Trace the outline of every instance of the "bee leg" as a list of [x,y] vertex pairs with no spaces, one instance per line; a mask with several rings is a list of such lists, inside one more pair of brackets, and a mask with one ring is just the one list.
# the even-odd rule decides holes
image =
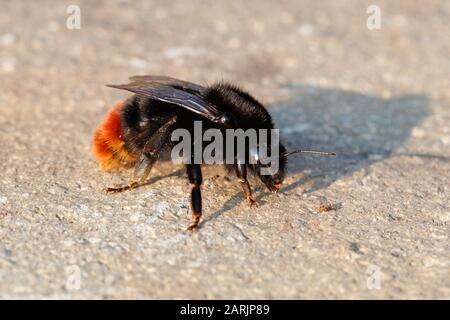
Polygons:
[[187,168],[187,174],[190,182],[192,186],[191,193],[191,202],[192,216],[194,223],[188,227],[187,231],[192,231],[197,228],[200,222],[201,217],[202,213],[202,208],[201,189],[200,189],[202,182],[202,175],[201,168],[200,164],[188,164],[186,168]]
[[247,166],[244,164],[238,164],[240,163],[236,164],[236,174],[241,184],[246,197],[251,207],[255,206],[258,207],[258,205],[256,201],[253,196],[252,192],[251,187],[248,180],[247,179]]
[[[146,184],[147,183],[147,179],[149,175],[154,163],[156,162],[156,158],[150,158],[144,155],[143,155],[136,166],[135,169],[132,180],[128,185],[117,187],[110,187],[106,188],[106,193],[117,193],[131,190],[137,188]],[[144,172],[140,178],[137,178],[138,174],[142,167],[145,162],[145,167]]]
[[[143,149],[143,151],[139,160],[135,167],[132,181],[128,185],[120,187],[110,187],[106,189],[106,193],[116,193],[131,190],[144,185],[147,183],[147,179],[154,164],[157,160],[159,156],[162,149],[169,138],[171,133],[170,129],[176,121],[176,116],[173,116],[162,126],[156,131],[146,143]],[[139,179],[137,178],[143,166],[145,167],[144,172]]]

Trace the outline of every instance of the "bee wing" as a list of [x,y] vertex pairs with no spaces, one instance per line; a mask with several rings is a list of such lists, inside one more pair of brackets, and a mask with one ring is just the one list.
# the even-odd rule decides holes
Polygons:
[[139,76],[133,76],[128,79],[133,83],[139,83],[143,85],[146,84],[160,84],[169,86],[191,92],[195,94],[203,94],[207,89],[203,87],[194,83],[189,82],[165,76],[137,75]]
[[[106,85],[109,87],[126,90],[134,93],[152,98],[161,101],[177,105],[185,109],[205,117],[215,123],[225,124],[228,120],[223,112],[215,105],[202,98],[197,90],[198,95],[190,92],[185,88],[179,87],[180,80],[165,77],[161,77],[141,79],[132,78],[137,80],[136,81],[123,85]],[[183,81],[181,83],[190,85],[194,85]],[[168,85],[169,80],[174,86]],[[207,89],[203,88],[202,92]],[[176,84],[172,81],[176,80]]]

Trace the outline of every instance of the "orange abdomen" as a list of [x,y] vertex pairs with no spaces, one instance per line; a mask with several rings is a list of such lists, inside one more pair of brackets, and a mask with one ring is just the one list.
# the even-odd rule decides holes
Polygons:
[[92,150],[102,169],[107,171],[116,170],[128,167],[136,161],[136,157],[129,152],[125,147],[125,142],[123,139],[120,112],[124,106],[124,102],[118,102],[106,116],[96,130],[94,136]]

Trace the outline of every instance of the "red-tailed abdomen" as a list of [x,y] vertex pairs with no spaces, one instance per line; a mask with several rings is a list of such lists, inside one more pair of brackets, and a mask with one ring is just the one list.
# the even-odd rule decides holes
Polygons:
[[136,157],[129,152],[125,147],[125,142],[123,138],[120,112],[124,106],[124,102],[118,102],[106,116],[96,130],[94,136],[92,149],[93,153],[100,165],[102,169],[107,171],[118,170],[125,168],[131,165],[136,161]]

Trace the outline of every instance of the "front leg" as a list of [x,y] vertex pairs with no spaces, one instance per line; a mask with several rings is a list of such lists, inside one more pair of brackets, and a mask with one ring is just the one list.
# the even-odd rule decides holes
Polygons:
[[191,203],[192,215],[194,223],[188,227],[187,231],[192,231],[198,227],[202,214],[202,208],[201,189],[200,189],[202,182],[202,175],[201,168],[200,164],[189,164],[186,166],[187,170],[187,174],[190,182],[192,186],[191,193]]
[[258,205],[252,194],[252,192],[251,187],[247,178],[247,166],[244,164],[237,163],[239,164],[236,164],[236,174],[241,184],[246,197],[251,207],[255,206],[258,207]]

